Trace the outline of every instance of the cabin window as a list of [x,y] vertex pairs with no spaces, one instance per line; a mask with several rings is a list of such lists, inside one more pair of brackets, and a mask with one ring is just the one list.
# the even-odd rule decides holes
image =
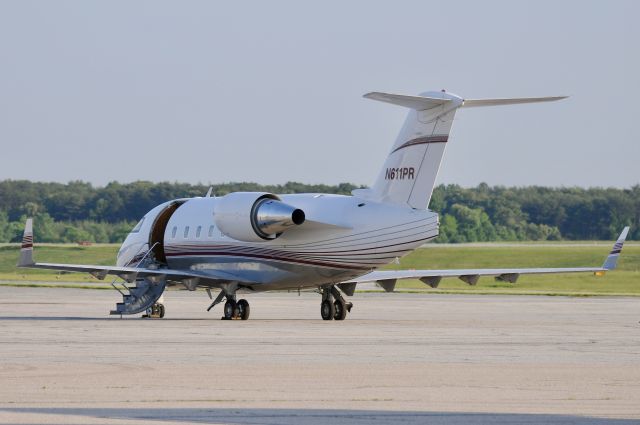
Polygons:
[[188,226],[186,226],[184,230],[184,238],[188,238],[189,232],[190,227]]
[[177,226],[174,226],[172,230],[172,236],[170,237],[174,238],[176,237],[177,231]]
[[213,237],[214,227],[212,224],[209,228],[208,235],[209,238]]
[[198,226],[196,232],[196,238],[199,238],[201,234],[202,226]]

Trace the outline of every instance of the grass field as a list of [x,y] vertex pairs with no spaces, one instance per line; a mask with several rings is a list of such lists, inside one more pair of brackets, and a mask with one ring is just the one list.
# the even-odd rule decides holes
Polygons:
[[[90,246],[55,244],[50,245],[36,245],[35,256],[37,261],[46,262],[80,264],[114,265],[119,245],[115,244],[102,244]],[[19,253],[19,245],[0,245],[0,280],[7,281],[59,281],[82,282],[96,282],[97,280],[89,275],[78,273],[61,274],[53,271],[41,270],[15,269]]]
[[[401,259],[400,264],[389,266],[388,269],[502,268],[515,267],[552,267],[597,266],[603,263],[611,244],[562,244],[511,244],[504,246],[499,244],[469,245],[428,245]],[[436,293],[513,294],[567,295],[576,296],[611,295],[629,295],[640,296],[640,245],[632,244],[624,248],[617,270],[602,277],[585,274],[534,276],[521,276],[516,284],[498,282],[491,278],[481,278],[476,286],[469,286],[457,279],[444,279],[437,290],[432,289],[417,280],[399,281],[397,288],[408,290],[426,290]],[[36,247],[36,256],[38,261],[84,264],[113,265],[119,245],[99,245],[84,247],[73,245],[41,245]],[[0,246],[0,280],[4,284],[27,281],[82,282],[99,282],[90,276],[83,274],[63,274],[42,270],[15,269],[19,248],[15,245]]]

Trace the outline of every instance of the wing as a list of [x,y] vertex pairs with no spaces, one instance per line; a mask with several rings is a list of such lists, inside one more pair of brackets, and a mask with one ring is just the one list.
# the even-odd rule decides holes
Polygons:
[[17,267],[26,268],[55,270],[69,272],[83,272],[88,273],[101,280],[105,279],[106,275],[112,275],[117,276],[128,282],[133,282],[139,277],[146,277],[152,279],[159,279],[164,278],[171,283],[184,283],[188,285],[194,282],[208,286],[216,287],[223,284],[233,282],[256,283],[254,282],[248,282],[231,274],[217,270],[205,273],[194,271],[182,271],[167,269],[156,269],[129,267],[106,266],[94,265],[81,265],[49,263],[34,263],[32,264],[20,265]]
[[238,277],[230,273],[218,270],[209,270],[205,273],[194,270],[178,270],[112,266],[47,263],[38,263],[34,261],[33,252],[33,226],[32,219],[28,218],[26,223],[21,248],[19,261],[17,267],[21,268],[44,269],[71,272],[81,272],[88,273],[101,280],[105,279],[107,275],[117,276],[128,282],[134,282],[139,276],[155,280],[166,279],[168,283],[183,283],[188,287],[193,288],[198,285],[210,287],[218,287],[233,282],[250,284],[255,283]]
[[514,283],[520,275],[542,274],[577,273],[594,273],[599,275],[615,268],[630,227],[625,227],[613,247],[602,266],[598,267],[552,268],[525,268],[503,269],[461,269],[439,270],[408,270],[386,271],[375,271],[357,278],[341,283],[341,288],[348,294],[354,290],[357,283],[376,282],[388,292],[394,291],[397,279],[417,279],[434,288],[438,286],[442,278],[456,277],[471,285],[475,285],[481,276],[493,276],[498,280]]

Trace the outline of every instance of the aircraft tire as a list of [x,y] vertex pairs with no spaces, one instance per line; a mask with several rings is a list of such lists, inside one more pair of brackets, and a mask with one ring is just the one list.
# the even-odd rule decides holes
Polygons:
[[238,308],[236,302],[232,299],[228,299],[225,304],[224,309],[224,317],[226,320],[230,320],[236,317]]
[[347,314],[347,309],[346,302],[343,300],[337,299],[334,303],[334,320],[343,320],[346,318]]
[[250,315],[250,306],[247,300],[243,299],[240,299],[237,304],[237,308],[239,312],[238,316],[243,320],[248,320]]
[[334,318],[335,314],[335,308],[334,303],[329,300],[324,300],[321,304],[321,315],[323,320],[331,320]]

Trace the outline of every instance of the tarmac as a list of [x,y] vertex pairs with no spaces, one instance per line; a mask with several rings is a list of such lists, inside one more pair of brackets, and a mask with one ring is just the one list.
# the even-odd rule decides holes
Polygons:
[[221,305],[206,313],[209,300],[204,292],[171,291],[165,294],[166,319],[119,318],[107,315],[120,296],[116,291],[51,288],[0,287],[0,424],[197,424],[409,424],[636,424],[640,423],[640,300],[636,298],[568,298],[564,297],[359,293],[350,299],[355,306],[345,322],[320,320],[320,295],[311,293],[250,294],[251,318],[247,321],[220,321]]

